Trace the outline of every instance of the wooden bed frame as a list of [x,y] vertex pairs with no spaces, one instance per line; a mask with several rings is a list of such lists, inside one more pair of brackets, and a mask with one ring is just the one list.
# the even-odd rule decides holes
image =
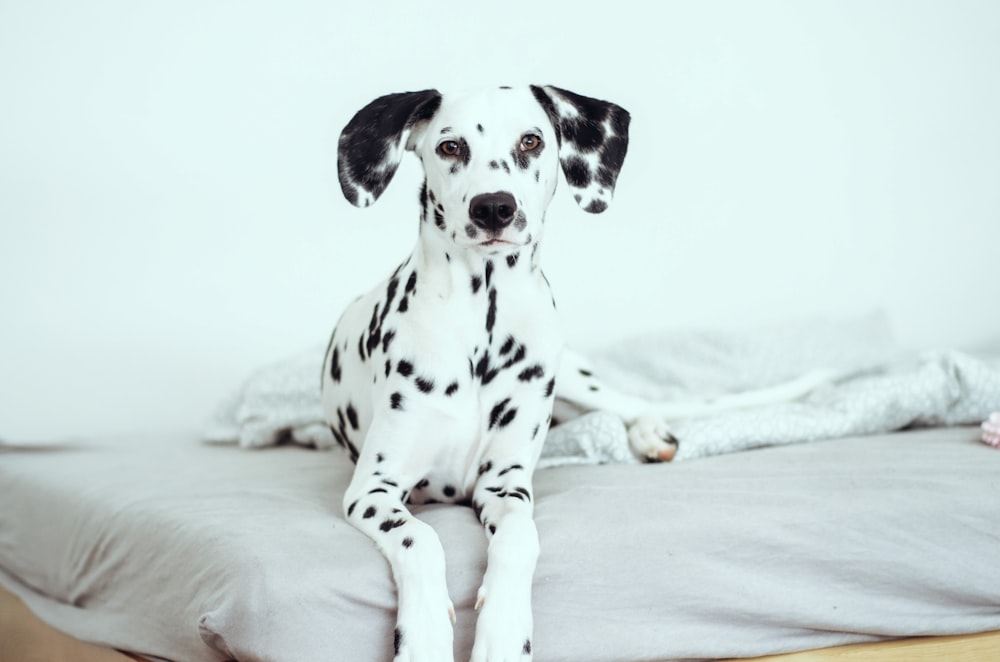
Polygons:
[[751,662],[930,662],[989,662],[1000,659],[1000,631],[954,636],[919,637],[865,644],[852,645],[754,658]]
[[[1000,659],[1000,631],[969,635],[913,638],[893,641],[854,645],[755,658],[751,658],[749,662],[913,662],[946,660],[950,662],[984,662]],[[0,662],[142,662],[142,658],[76,640],[42,622],[15,596],[0,587]]]

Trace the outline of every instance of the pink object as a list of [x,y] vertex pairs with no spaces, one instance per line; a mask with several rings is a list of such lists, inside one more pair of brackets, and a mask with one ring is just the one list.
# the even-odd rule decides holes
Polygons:
[[983,442],[996,448],[1000,449],[1000,413],[992,413],[987,421],[980,424],[983,431],[981,438]]

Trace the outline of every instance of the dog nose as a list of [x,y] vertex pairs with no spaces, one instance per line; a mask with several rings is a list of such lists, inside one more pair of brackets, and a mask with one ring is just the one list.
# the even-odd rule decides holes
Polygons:
[[495,192],[497,193],[481,194],[473,197],[470,203],[469,214],[473,223],[484,230],[496,232],[508,226],[514,219],[517,209],[517,204],[513,196],[506,192]]

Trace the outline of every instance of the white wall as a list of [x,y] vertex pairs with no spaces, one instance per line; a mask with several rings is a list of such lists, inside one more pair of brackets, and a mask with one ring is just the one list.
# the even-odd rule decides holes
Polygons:
[[832,318],[882,308],[903,343],[913,347],[968,347],[1000,341],[1000,121],[1000,3],[990,1],[678,2],[543,2],[465,3],[370,2],[339,9],[336,2],[1,1],[0,6],[0,436],[26,438],[155,427],[192,428],[253,368],[324,340],[342,305],[383,275],[410,248],[416,231],[417,166],[408,163],[376,207],[358,211],[341,199],[335,176],[335,137],[352,113],[380,93],[542,81],[616,101],[633,113],[632,142],[613,207],[602,216],[586,215],[561,196],[551,214],[544,259],[575,343],[591,346],[649,329],[756,325],[818,314]]

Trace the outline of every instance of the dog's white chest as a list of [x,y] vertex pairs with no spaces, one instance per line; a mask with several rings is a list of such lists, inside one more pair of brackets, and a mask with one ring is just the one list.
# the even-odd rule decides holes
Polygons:
[[385,437],[392,446],[395,438],[408,455],[417,486],[413,500],[457,500],[471,490],[483,462],[487,460],[491,441],[517,422],[527,436],[541,437],[548,424],[547,410],[539,405],[552,395],[553,379],[562,347],[548,285],[535,266],[502,256],[480,260],[479,269],[460,264],[429,265],[419,252],[383,284],[351,305],[342,318],[331,342],[324,374],[324,406],[335,434],[356,460],[360,457],[373,420],[391,422]]

